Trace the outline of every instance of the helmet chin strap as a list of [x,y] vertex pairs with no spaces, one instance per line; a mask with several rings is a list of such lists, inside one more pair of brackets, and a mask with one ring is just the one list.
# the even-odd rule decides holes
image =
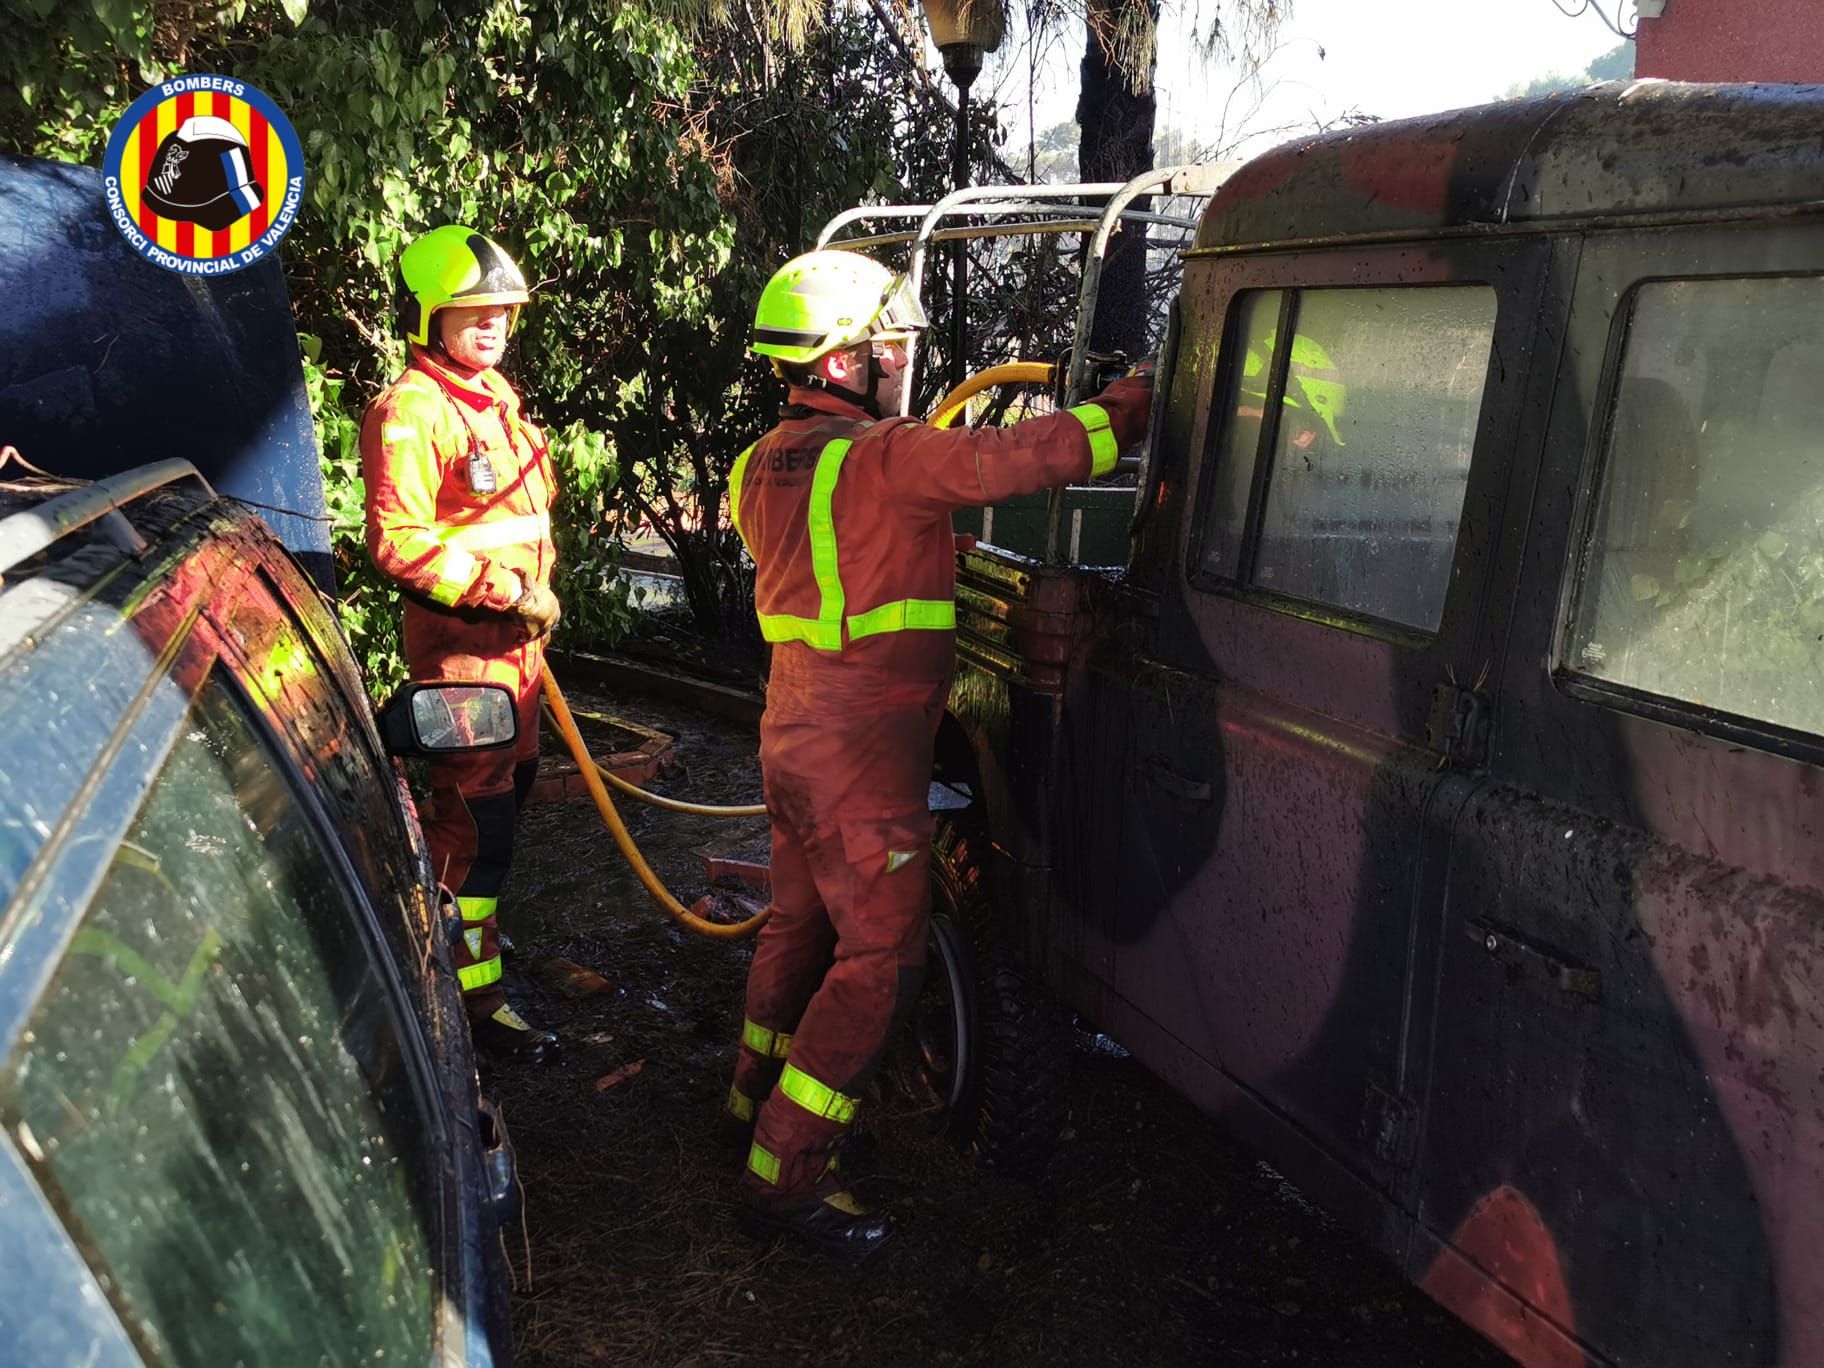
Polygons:
[[833,383],[823,375],[811,374],[804,379],[804,387],[822,390],[847,402],[857,405],[878,421],[884,418],[876,394],[879,381],[885,377],[885,373],[870,349],[868,360],[868,384],[866,392],[862,393]]
[[881,411],[877,396],[880,382],[885,379],[885,372],[871,346],[868,355],[868,384],[865,398],[861,406],[877,420],[883,419],[885,415]]

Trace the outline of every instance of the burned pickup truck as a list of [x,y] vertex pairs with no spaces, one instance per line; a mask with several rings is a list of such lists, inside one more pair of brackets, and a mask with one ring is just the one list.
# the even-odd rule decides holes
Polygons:
[[[1262,155],[1216,189],[1187,252],[1152,447],[1130,498],[1126,562],[1103,568],[1064,564],[1056,517],[1047,560],[981,547],[960,558],[958,679],[939,746],[941,777],[959,801],[940,834],[939,952],[957,917],[991,915],[1016,966],[1212,1112],[1444,1303],[1528,1364],[1824,1364],[1824,1009],[1824,145],[1824,89],[1638,83],[1333,133]],[[979,1141],[1027,1143],[1051,1120],[1045,1051],[1004,971],[977,969],[951,1059]]]

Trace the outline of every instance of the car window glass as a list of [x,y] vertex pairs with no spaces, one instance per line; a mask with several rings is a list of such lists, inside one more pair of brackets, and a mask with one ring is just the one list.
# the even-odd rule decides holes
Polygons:
[[[0,842],[0,907],[11,895],[47,842],[108,742],[121,715],[129,710],[154,666],[154,653],[134,633],[120,631],[117,611],[85,603],[33,649],[6,663],[7,687],[0,702]],[[8,586],[0,594],[0,614],[7,611],[5,595],[30,591]],[[150,706],[164,709],[170,700],[157,694]]]
[[1252,580],[1261,587],[1428,631],[1435,630],[1442,616],[1490,355],[1496,309],[1495,292],[1484,285],[1456,287],[1311,291],[1300,293]]
[[1572,668],[1633,688],[1806,731],[1824,734],[1824,281],[1814,277],[1669,281],[1644,284],[1634,295],[1569,654]]
[[433,1264],[425,1126],[384,987],[331,854],[226,687],[205,684],[129,832],[114,852],[80,928],[7,1067],[0,1102],[23,1150],[128,1321],[164,1362],[191,1364],[427,1362],[433,1345]]
[[[394,803],[398,784],[391,770],[379,768],[359,714],[337,686],[323,659],[283,604],[276,586],[262,573],[248,577],[219,619],[244,661],[252,694],[265,713],[271,731],[293,744],[293,757],[337,824],[343,845],[373,890],[408,890],[419,877],[407,854],[409,837]],[[415,960],[421,952],[424,927],[414,906],[398,897],[378,910],[400,960]]]
[[1272,340],[1280,314],[1282,295],[1278,290],[1243,294],[1236,303],[1235,362],[1230,368],[1226,397],[1220,412],[1227,416],[1217,440],[1201,564],[1206,572],[1233,580],[1238,574],[1272,352]]

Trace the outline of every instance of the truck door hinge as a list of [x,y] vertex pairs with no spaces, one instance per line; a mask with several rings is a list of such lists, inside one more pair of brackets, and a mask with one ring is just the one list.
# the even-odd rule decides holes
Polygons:
[[1428,727],[1428,744],[1439,756],[1439,769],[1451,765],[1477,767],[1486,762],[1491,723],[1491,710],[1487,696],[1473,688],[1467,688],[1455,683],[1447,683],[1437,687],[1434,693]]
[[1377,1082],[1370,1080],[1364,1113],[1365,1136],[1378,1159],[1399,1169],[1412,1164],[1416,1149],[1418,1112],[1416,1105],[1402,1094]]

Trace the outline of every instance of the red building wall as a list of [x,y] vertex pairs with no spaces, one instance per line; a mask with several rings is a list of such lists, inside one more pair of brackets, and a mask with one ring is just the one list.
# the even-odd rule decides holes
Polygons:
[[[1657,17],[1641,16],[1636,41],[1636,75],[1694,81],[1824,82],[1824,3],[1819,0],[1663,0],[1663,12]],[[1641,8],[1651,13],[1651,2]]]

